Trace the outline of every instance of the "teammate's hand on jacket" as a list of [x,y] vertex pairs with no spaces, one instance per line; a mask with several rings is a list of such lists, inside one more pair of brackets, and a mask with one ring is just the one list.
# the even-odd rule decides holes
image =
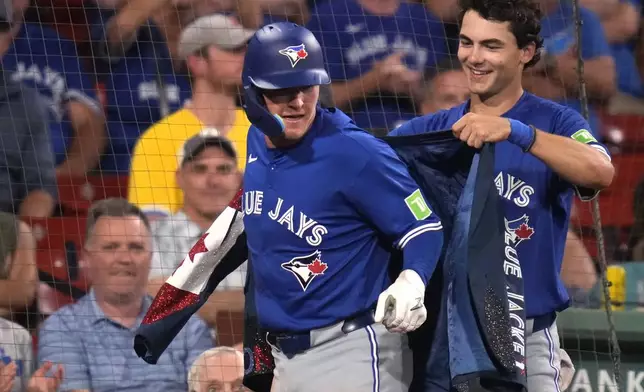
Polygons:
[[404,270],[395,281],[387,290],[380,294],[377,304],[375,315],[375,321],[384,325],[389,331],[404,333],[413,331],[422,325],[425,321],[427,317],[427,313],[424,303],[425,287],[419,275],[414,270]]
[[481,148],[484,143],[489,142],[498,142],[506,140],[510,136],[511,125],[508,119],[501,117],[481,114],[467,113],[455,123],[452,127],[453,132],[455,136],[472,147],[477,148]]

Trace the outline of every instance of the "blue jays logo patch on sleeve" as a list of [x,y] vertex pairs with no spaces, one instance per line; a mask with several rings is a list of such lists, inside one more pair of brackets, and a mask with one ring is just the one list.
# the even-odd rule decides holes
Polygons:
[[293,274],[298,281],[304,292],[308,288],[310,284],[316,276],[324,274],[328,267],[327,264],[321,261],[321,252],[318,250],[309,255],[296,257],[285,263],[282,263],[281,266],[284,270],[289,271]]
[[308,57],[308,53],[305,48],[304,44],[294,46],[290,46],[279,51],[279,53],[286,56],[290,61],[293,68],[299,61],[304,59]]

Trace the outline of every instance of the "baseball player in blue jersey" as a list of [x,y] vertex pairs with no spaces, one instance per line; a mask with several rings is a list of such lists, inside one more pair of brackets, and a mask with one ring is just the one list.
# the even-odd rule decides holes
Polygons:
[[[263,27],[249,41],[243,72],[245,110],[252,125],[248,134],[248,155],[244,178],[243,211],[259,324],[266,331],[275,361],[275,376],[280,391],[312,392],[317,391],[407,391],[411,380],[412,359],[405,332],[414,330],[426,320],[426,310],[423,303],[425,287],[439,259],[443,242],[442,225],[404,165],[388,145],[360,129],[340,110],[321,108],[318,103],[319,85],[330,83],[319,44],[310,31],[293,23],[275,23]],[[392,249],[402,252],[403,270],[392,284],[387,276]]]
[[392,135],[409,135],[451,128],[456,136],[469,145],[478,148],[485,143],[496,143],[496,186],[504,204],[506,235],[506,273],[524,278],[525,298],[509,294],[514,306],[525,307],[528,320],[523,337],[523,325],[519,325],[513,334],[515,350],[525,351],[527,358],[526,369],[530,391],[559,392],[560,352],[555,315],[569,306],[568,296],[560,277],[561,266],[573,195],[576,189],[581,197],[588,199],[611,183],[614,172],[607,149],[594,138],[587,122],[575,111],[524,91],[522,87],[523,71],[530,67],[545,67],[557,58],[540,59],[540,15],[537,4],[530,0],[515,0],[509,7],[507,0],[461,0],[459,59],[468,78],[470,99],[462,105],[412,120],[394,131]]

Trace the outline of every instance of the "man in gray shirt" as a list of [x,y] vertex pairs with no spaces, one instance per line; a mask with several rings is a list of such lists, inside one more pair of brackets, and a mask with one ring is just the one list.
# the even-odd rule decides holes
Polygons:
[[[178,156],[177,184],[183,193],[184,202],[180,210],[175,214],[151,224],[156,247],[155,257],[153,258],[147,292],[154,297],[165,280],[171,275],[194,244],[210,226],[233,198],[241,185],[241,174],[238,169],[236,152],[230,141],[213,130],[206,129],[186,141]],[[243,291],[246,279],[246,262],[220,283],[217,289],[198,313],[210,327],[214,327],[219,313],[242,312],[244,305],[244,295]]]

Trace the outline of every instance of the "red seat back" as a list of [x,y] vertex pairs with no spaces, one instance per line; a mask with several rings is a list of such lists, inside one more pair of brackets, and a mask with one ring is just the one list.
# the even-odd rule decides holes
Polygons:
[[629,115],[621,114],[617,115],[601,114],[601,119],[604,129],[603,133],[607,140],[617,144],[623,151],[640,152],[644,149],[644,116],[638,115]]
[[82,249],[84,238],[85,218],[69,217],[59,217],[44,219],[30,218],[25,220],[32,228],[36,241],[36,257],[41,283],[39,289],[39,305],[41,313],[48,314],[67,304],[72,303],[89,289],[89,284],[84,271],[84,264],[82,260]]
[[90,28],[87,11],[91,7],[97,7],[89,1],[87,3],[83,0],[34,0],[34,6],[38,7],[41,23],[46,23],[52,28],[56,29],[61,35],[68,39],[72,39],[78,43],[88,42],[90,38],[89,32]]
[[243,341],[244,323],[244,316],[243,312],[236,312],[222,311],[217,313],[216,323],[217,327],[217,341],[219,345],[228,346],[233,346]]
[[91,204],[95,201],[108,198],[115,197],[127,198],[128,180],[128,176],[92,175],[78,177],[72,176],[58,176],[58,183],[59,201],[66,215],[71,214],[85,215]]
[[[607,227],[627,227],[633,225],[633,199],[635,187],[644,179],[644,154],[625,154],[613,156],[613,162],[616,172],[614,180],[610,187],[600,193],[599,200],[602,226]],[[593,222],[590,203],[584,203],[577,200],[576,202],[578,218],[572,221],[583,227],[591,227]]]

